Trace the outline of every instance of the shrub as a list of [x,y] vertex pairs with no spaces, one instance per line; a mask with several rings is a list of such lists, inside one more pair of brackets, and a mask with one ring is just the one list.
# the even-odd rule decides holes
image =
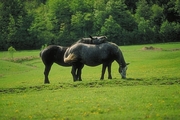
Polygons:
[[41,50],[45,49],[47,46],[47,44],[45,44],[41,46]]
[[16,49],[11,46],[11,47],[8,48],[8,51],[10,54],[11,59],[13,59],[14,52],[16,52]]

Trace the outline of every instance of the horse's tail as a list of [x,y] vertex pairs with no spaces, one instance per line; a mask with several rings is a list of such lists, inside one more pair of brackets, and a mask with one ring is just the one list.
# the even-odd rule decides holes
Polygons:
[[64,62],[67,63],[71,63],[76,61],[77,60],[77,56],[74,54],[70,53],[67,57],[65,55],[64,59]]

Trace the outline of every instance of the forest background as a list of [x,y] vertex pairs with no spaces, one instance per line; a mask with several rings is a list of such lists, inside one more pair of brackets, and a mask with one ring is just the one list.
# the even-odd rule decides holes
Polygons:
[[40,49],[42,45],[46,44],[48,45],[53,44],[57,44],[63,46],[68,46],[83,37],[87,37],[90,35],[94,36],[105,35],[109,38],[108,41],[112,41],[119,45],[143,44],[150,43],[154,43],[173,42],[180,41],[180,0],[0,0],[0,50],[7,50],[11,46],[18,50],[33,49]]

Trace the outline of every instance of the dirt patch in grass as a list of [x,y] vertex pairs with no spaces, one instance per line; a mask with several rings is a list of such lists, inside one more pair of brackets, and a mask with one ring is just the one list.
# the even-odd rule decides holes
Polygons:
[[163,49],[161,48],[156,48],[152,46],[146,47],[148,46],[144,47],[143,46],[142,50],[157,50],[161,51]]
[[4,60],[9,61],[17,63],[21,63],[25,61],[30,61],[35,59],[39,59],[39,56],[27,56],[25,57],[20,57],[11,59],[9,58],[5,58],[1,60]]
[[172,49],[166,49],[163,51],[180,51],[180,48],[174,48]]
[[180,48],[176,48],[168,49],[156,48],[152,46],[146,46],[144,47],[140,50],[145,50],[146,51],[150,50],[159,51],[163,51],[161,50],[166,51],[180,51]]

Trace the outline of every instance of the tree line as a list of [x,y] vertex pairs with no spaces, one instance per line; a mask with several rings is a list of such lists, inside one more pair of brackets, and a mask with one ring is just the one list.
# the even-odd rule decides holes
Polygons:
[[64,46],[68,46],[83,37],[87,37],[90,35],[95,36],[104,35],[108,37],[108,41],[112,41],[119,45],[142,44],[150,43],[169,42],[173,42],[180,41],[180,0],[0,0],[0,50],[7,50],[11,46],[18,50],[27,49],[39,49],[42,45],[47,44],[56,44]]

